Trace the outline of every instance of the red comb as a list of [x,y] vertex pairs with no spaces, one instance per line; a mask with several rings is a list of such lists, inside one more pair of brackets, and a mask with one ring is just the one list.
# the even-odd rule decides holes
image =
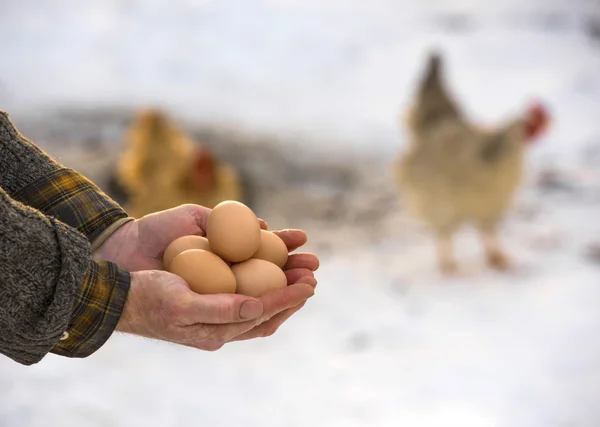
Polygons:
[[538,138],[548,127],[550,120],[550,115],[546,107],[541,102],[537,100],[533,102],[528,110],[527,115],[525,128],[526,138],[528,142],[532,142]]
[[196,186],[200,193],[204,193],[212,189],[214,182],[214,160],[210,151],[207,147],[199,147],[194,151],[193,168],[193,174]]

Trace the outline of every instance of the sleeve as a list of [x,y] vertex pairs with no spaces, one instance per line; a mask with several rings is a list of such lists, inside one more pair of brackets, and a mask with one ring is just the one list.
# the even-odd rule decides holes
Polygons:
[[91,181],[77,172],[58,163],[32,142],[28,140],[19,133],[6,113],[0,111],[0,185],[12,199],[34,208],[76,229],[86,236],[90,242],[95,242],[101,235],[104,240],[108,233],[115,230],[124,223],[132,220],[122,208]]
[[31,365],[40,361],[49,353],[72,357],[87,357],[101,347],[112,334],[120,318],[129,291],[130,275],[113,263],[92,261],[90,257],[90,242],[78,231],[10,198],[6,192],[0,188],[0,353],[24,365]]

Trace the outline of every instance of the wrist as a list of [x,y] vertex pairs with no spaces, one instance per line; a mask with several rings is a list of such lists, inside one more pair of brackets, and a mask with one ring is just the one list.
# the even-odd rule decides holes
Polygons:
[[139,305],[136,291],[139,286],[140,276],[139,278],[140,273],[130,273],[130,287],[119,321],[114,330],[125,333],[135,333],[136,329],[139,324],[140,315],[138,307]]
[[139,233],[137,223],[133,218],[124,218],[114,223],[114,226],[106,230],[106,235],[99,236],[101,240],[93,242],[92,249],[92,258],[95,260],[109,260],[122,265],[122,261],[127,259],[135,254],[136,249],[132,247],[132,242],[138,242]]
[[94,254],[108,239],[125,225],[136,220],[132,217],[125,217],[117,220],[111,224],[99,235],[94,239],[91,245],[91,250]]
[[149,327],[148,322],[149,307],[153,307],[152,294],[149,287],[157,278],[158,271],[150,270],[135,272],[130,273],[130,285],[129,290],[120,319],[115,329],[119,332],[131,334],[151,338],[156,338],[154,331]]

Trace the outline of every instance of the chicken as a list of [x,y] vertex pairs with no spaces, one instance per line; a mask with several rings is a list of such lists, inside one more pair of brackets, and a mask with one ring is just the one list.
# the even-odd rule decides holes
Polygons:
[[230,166],[216,160],[207,147],[197,145],[164,113],[156,109],[148,109],[140,112],[128,131],[125,140],[126,149],[120,158],[113,177],[109,183],[109,188],[121,198],[129,215],[136,217],[188,203],[200,204],[211,208],[223,200],[234,200],[243,201],[243,190],[240,177]]
[[522,117],[517,117],[498,127],[489,129],[477,126],[469,122],[445,86],[442,76],[442,57],[436,51],[429,56],[424,75],[418,85],[415,102],[405,122],[409,137],[408,148],[395,163],[395,177],[410,212],[425,223],[435,236],[439,268],[446,274],[457,271],[457,264],[453,254],[452,237],[462,225],[470,225],[475,227],[482,239],[488,266],[498,269],[509,269],[511,263],[499,243],[498,228],[522,180],[525,146],[529,142],[536,140],[547,129],[550,119],[547,110],[539,103],[534,103]]

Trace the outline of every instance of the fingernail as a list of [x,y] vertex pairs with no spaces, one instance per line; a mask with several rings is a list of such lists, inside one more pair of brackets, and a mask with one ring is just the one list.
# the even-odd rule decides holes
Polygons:
[[261,316],[263,312],[263,308],[262,304],[258,301],[246,301],[241,305],[240,312],[240,318],[248,320],[255,319]]

